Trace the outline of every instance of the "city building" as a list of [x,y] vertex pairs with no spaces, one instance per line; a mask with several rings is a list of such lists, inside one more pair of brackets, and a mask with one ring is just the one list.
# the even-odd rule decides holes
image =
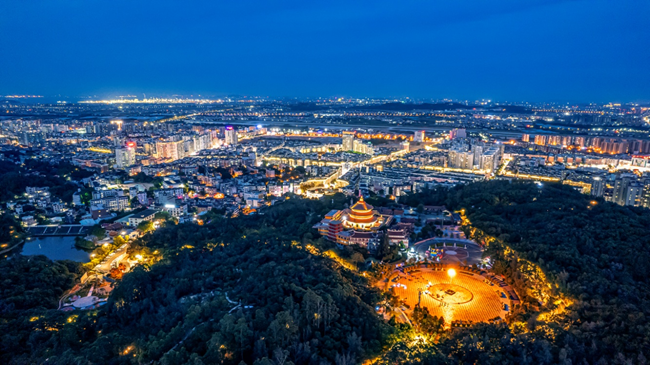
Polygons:
[[234,128],[233,126],[226,126],[225,131],[225,143],[230,146],[236,146],[238,142],[237,132]]
[[344,227],[353,229],[368,230],[379,227],[382,222],[381,216],[373,211],[373,206],[366,203],[362,197],[354,205],[344,212],[342,218]]
[[543,146],[547,144],[547,142],[548,136],[544,135],[536,135],[534,139],[534,143],[537,145]]
[[474,153],[463,148],[456,148],[450,150],[448,156],[448,163],[449,167],[463,169],[473,169],[474,165]]
[[353,151],[354,149],[355,133],[353,132],[345,132],[345,130],[342,134],[342,147],[343,151]]
[[125,196],[116,196],[112,197],[109,197],[91,200],[91,206],[101,206],[108,210],[114,210],[119,211],[127,209],[129,206],[129,198]]
[[491,172],[495,171],[498,167],[500,162],[500,151],[498,147],[491,147],[481,154],[480,157],[479,169]]
[[625,201],[624,205],[638,207],[642,206],[642,201],[644,186],[639,181],[632,182],[627,188],[626,191]]
[[353,145],[353,152],[368,154],[370,155],[374,154],[374,148],[371,142],[364,142],[363,140],[355,139],[354,138]]
[[643,190],[641,200],[641,205],[645,208],[650,208],[650,177],[644,177],[642,181],[643,186]]
[[173,161],[185,157],[185,150],[183,141],[169,141],[165,142],[156,142],[156,152],[158,158],[169,159]]
[[598,176],[597,176],[592,179],[591,191],[591,195],[592,195],[596,197],[602,197],[604,193],[605,187],[605,182],[603,178]]
[[135,142],[129,142],[123,147],[116,149],[116,164],[117,168],[122,169],[135,165],[136,159]]
[[134,214],[130,216],[129,215],[128,222],[129,226],[133,227],[137,227],[141,222],[145,221],[149,221],[153,220],[155,215],[157,211],[152,209],[148,209]]
[[[357,245],[371,249],[375,248],[382,234],[379,229],[384,226],[389,226],[393,221],[393,213],[381,214],[365,201],[361,196],[358,201],[348,209],[340,210],[333,210],[326,214],[323,220],[314,226],[319,232],[323,236],[329,240],[340,245]],[[396,227],[388,232],[390,242],[401,242],[408,241],[408,234],[398,227]]]
[[467,137],[466,133],[466,129],[452,129],[450,132],[450,139],[456,139],[465,138]]
[[553,146],[557,146],[561,144],[561,139],[559,135],[552,135],[547,137],[547,142],[548,144]]

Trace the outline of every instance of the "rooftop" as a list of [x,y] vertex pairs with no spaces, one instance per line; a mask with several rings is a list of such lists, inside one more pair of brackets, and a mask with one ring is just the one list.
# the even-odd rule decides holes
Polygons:
[[148,209],[141,212],[133,214],[130,218],[142,219],[155,214],[159,211],[151,209],[150,209]]

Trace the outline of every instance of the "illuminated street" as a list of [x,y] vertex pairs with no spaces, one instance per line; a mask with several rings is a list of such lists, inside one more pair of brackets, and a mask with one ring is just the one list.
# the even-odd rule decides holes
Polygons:
[[118,263],[126,257],[127,249],[128,251],[129,245],[124,243],[119,249],[112,253],[108,256],[99,264],[95,268],[98,272],[105,273],[111,272],[110,271],[113,266],[113,263],[117,262]]

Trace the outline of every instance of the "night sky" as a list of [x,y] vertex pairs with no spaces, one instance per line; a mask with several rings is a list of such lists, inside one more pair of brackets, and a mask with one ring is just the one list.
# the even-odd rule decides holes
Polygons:
[[516,101],[650,101],[650,0],[529,1],[521,0],[313,1],[244,1],[40,0],[1,0],[0,11],[0,94],[62,94],[70,96],[159,95],[181,94],[223,95],[227,94],[304,97],[348,96],[485,99]]

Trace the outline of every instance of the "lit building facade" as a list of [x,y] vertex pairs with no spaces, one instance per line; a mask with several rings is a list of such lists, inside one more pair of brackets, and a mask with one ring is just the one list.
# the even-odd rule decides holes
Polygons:
[[366,203],[362,197],[360,197],[359,201],[352,206],[348,211],[343,213],[343,226],[351,229],[370,230],[373,228],[378,228],[383,222],[380,215],[373,211],[373,206]]
[[331,241],[343,246],[350,245],[356,245],[367,248],[372,251],[377,247],[383,235],[388,234],[389,244],[408,244],[408,238],[409,232],[403,227],[396,226],[388,230],[384,233],[379,229],[382,227],[390,227],[393,222],[393,214],[381,214],[373,208],[373,206],[364,201],[363,197],[360,197],[358,201],[348,209],[338,210],[333,210],[326,214],[323,220],[314,226],[322,236]]
[[343,151],[353,151],[354,149],[354,143],[355,137],[354,139],[355,134],[353,133],[347,132],[343,132],[342,139],[342,147]]
[[450,139],[466,138],[467,137],[466,130],[464,129],[452,129],[450,132]]
[[129,142],[126,146],[116,149],[116,162],[117,168],[123,169],[124,168],[135,165],[136,160],[135,157],[136,156],[135,149],[135,142]]
[[225,143],[228,145],[232,146],[236,146],[238,142],[237,133],[233,126],[226,126],[225,131]]
[[184,141],[172,141],[170,142],[157,142],[156,147],[157,157],[162,158],[176,160],[183,158],[185,155]]

